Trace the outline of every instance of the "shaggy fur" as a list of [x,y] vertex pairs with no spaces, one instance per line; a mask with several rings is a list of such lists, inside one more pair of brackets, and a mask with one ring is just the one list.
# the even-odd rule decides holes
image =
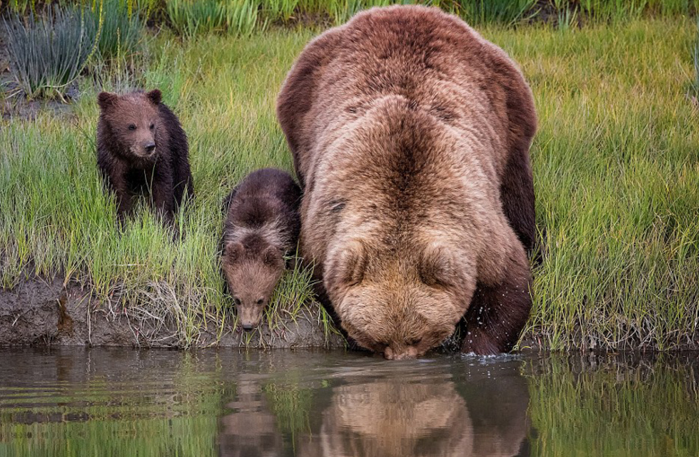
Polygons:
[[172,221],[174,213],[181,204],[185,191],[193,198],[193,181],[188,160],[188,147],[187,138],[177,118],[168,107],[161,103],[161,92],[157,89],[147,93],[135,92],[120,96],[105,92],[99,93],[98,100],[100,111],[97,132],[97,163],[106,185],[116,193],[119,219],[132,211],[135,197],[145,194],[150,196],[150,202],[167,221]]
[[460,319],[465,316],[467,329],[462,351],[489,354],[511,350],[529,314],[531,277],[526,253],[534,239],[534,195],[528,148],[537,127],[532,95],[518,68],[501,49],[485,40],[462,21],[435,8],[398,6],[372,9],[357,15],[347,25],[329,30],[307,45],[288,75],[278,99],[277,114],[291,150],[298,177],[303,185],[301,252],[315,266],[320,298],[331,304],[348,335],[361,346],[394,359],[419,356],[451,335]]
[[245,330],[249,330],[257,326],[261,319],[263,309],[268,303],[273,291],[285,268],[284,256],[294,252],[297,244],[300,228],[300,220],[298,209],[301,198],[301,191],[290,175],[282,171],[274,169],[262,169],[249,174],[231,193],[226,199],[224,206],[227,214],[222,241],[222,269],[227,282],[229,292],[233,295],[240,323]]

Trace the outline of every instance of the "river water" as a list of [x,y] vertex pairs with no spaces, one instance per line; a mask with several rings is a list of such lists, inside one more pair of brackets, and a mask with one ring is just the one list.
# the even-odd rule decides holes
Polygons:
[[489,358],[438,355],[414,361],[388,361],[361,353],[289,351],[249,352],[228,349],[188,351],[60,348],[44,349],[0,350],[0,456],[373,456],[381,457],[404,456],[699,456],[699,354],[621,355],[520,355]]

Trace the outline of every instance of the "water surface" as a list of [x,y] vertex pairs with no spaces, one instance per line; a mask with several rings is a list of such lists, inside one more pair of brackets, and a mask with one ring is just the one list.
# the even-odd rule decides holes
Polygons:
[[230,349],[191,351],[62,348],[50,350],[0,350],[0,456],[323,456],[454,456],[599,455],[632,456],[699,455],[699,354],[640,356],[634,354],[557,356],[520,355],[485,358],[437,355],[414,361],[387,361],[360,353],[291,351],[245,352]]

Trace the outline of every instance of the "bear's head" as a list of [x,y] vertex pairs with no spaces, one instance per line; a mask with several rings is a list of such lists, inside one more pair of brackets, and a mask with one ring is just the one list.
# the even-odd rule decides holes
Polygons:
[[269,302],[273,292],[282,275],[285,266],[283,255],[279,249],[260,240],[248,240],[232,241],[225,244],[222,261],[222,266],[225,277],[234,300],[239,321],[244,330],[251,330],[257,327],[261,321],[264,308]]
[[354,239],[336,244],[329,252],[326,272],[324,276],[324,285],[348,335],[364,348],[381,353],[388,359],[400,359],[417,357],[437,346],[453,333],[457,324],[467,309],[475,288],[475,269],[458,247],[432,242],[423,244],[415,243],[410,248],[391,250],[369,240]]
[[166,139],[165,127],[159,113],[158,105],[161,101],[161,92],[156,89],[149,92],[135,92],[120,96],[112,93],[101,92],[98,97],[98,102],[101,112],[100,116],[112,134],[112,138],[117,144],[119,153],[130,159],[150,161],[155,159],[162,148]]

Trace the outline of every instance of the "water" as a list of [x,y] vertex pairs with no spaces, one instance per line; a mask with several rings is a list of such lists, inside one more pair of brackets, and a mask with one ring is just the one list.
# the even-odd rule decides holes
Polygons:
[[61,348],[52,350],[0,350],[0,456],[333,456],[501,456],[524,455],[578,456],[699,456],[699,354],[642,357],[633,355],[507,356],[487,359],[438,355],[422,360],[392,362],[358,353],[281,351],[244,353],[236,350],[203,350],[188,352],[146,350]]

